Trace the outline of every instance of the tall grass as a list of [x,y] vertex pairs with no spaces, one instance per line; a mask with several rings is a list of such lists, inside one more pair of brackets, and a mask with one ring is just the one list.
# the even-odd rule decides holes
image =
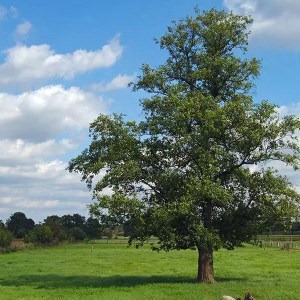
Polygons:
[[300,299],[300,251],[295,250],[287,251],[282,251],[272,248],[260,248],[249,246],[231,251],[222,250],[215,253],[215,273],[218,283],[213,285],[195,284],[197,254],[194,250],[153,253],[148,247],[140,249],[130,248],[122,244],[77,244],[45,249],[30,250],[0,255],[0,299],[191,299],[218,300],[222,294],[228,294],[234,296],[241,296],[248,291],[254,294],[256,299],[266,299],[291,300]]

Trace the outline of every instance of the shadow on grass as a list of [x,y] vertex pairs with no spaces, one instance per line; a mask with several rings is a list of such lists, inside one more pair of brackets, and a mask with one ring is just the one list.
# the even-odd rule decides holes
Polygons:
[[[88,276],[81,275],[77,276],[67,276],[52,274],[47,275],[25,275],[16,277],[9,280],[0,280],[0,286],[12,286],[16,287],[23,286],[30,286],[42,289],[65,288],[71,288],[75,287],[78,288],[83,287],[98,288],[121,287],[132,287],[141,285],[162,284],[194,283],[197,281],[191,278],[185,277],[157,276],[112,276],[108,277]],[[245,280],[240,278],[233,278],[229,279],[225,278],[218,278],[217,282],[232,281],[240,281]]]

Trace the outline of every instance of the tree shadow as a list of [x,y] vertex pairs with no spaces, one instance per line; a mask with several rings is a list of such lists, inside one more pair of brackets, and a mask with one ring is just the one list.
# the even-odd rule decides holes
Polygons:
[[[4,279],[0,280],[0,286],[12,286],[16,287],[25,286],[31,286],[39,289],[76,288],[87,288],[85,287],[94,288],[123,287],[132,287],[141,285],[160,284],[194,283],[197,281],[193,278],[185,277],[157,276],[112,276],[108,277],[79,275],[77,276],[68,276],[53,274],[46,275],[23,275],[8,280]],[[245,279],[235,278],[228,279],[226,278],[219,278],[216,280],[220,282],[225,281],[239,281]]]

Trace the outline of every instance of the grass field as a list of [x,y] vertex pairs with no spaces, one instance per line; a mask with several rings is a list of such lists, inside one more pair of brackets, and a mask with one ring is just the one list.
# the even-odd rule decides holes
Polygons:
[[232,251],[222,250],[215,253],[215,273],[218,283],[213,285],[195,284],[197,252],[191,250],[154,253],[147,247],[142,249],[128,248],[123,244],[73,244],[45,249],[28,250],[0,255],[0,299],[179,299],[218,300],[223,293],[238,297],[249,291],[254,294],[255,299],[290,300],[300,299],[300,250],[283,251],[272,248],[261,248],[250,246]]

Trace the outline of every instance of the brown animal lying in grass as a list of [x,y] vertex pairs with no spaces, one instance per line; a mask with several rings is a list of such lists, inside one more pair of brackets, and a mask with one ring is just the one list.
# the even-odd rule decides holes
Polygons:
[[[230,296],[225,296],[225,295],[221,297],[221,300],[241,300],[243,299],[239,298],[236,299]],[[253,296],[248,292],[245,296],[243,300],[254,300]]]

